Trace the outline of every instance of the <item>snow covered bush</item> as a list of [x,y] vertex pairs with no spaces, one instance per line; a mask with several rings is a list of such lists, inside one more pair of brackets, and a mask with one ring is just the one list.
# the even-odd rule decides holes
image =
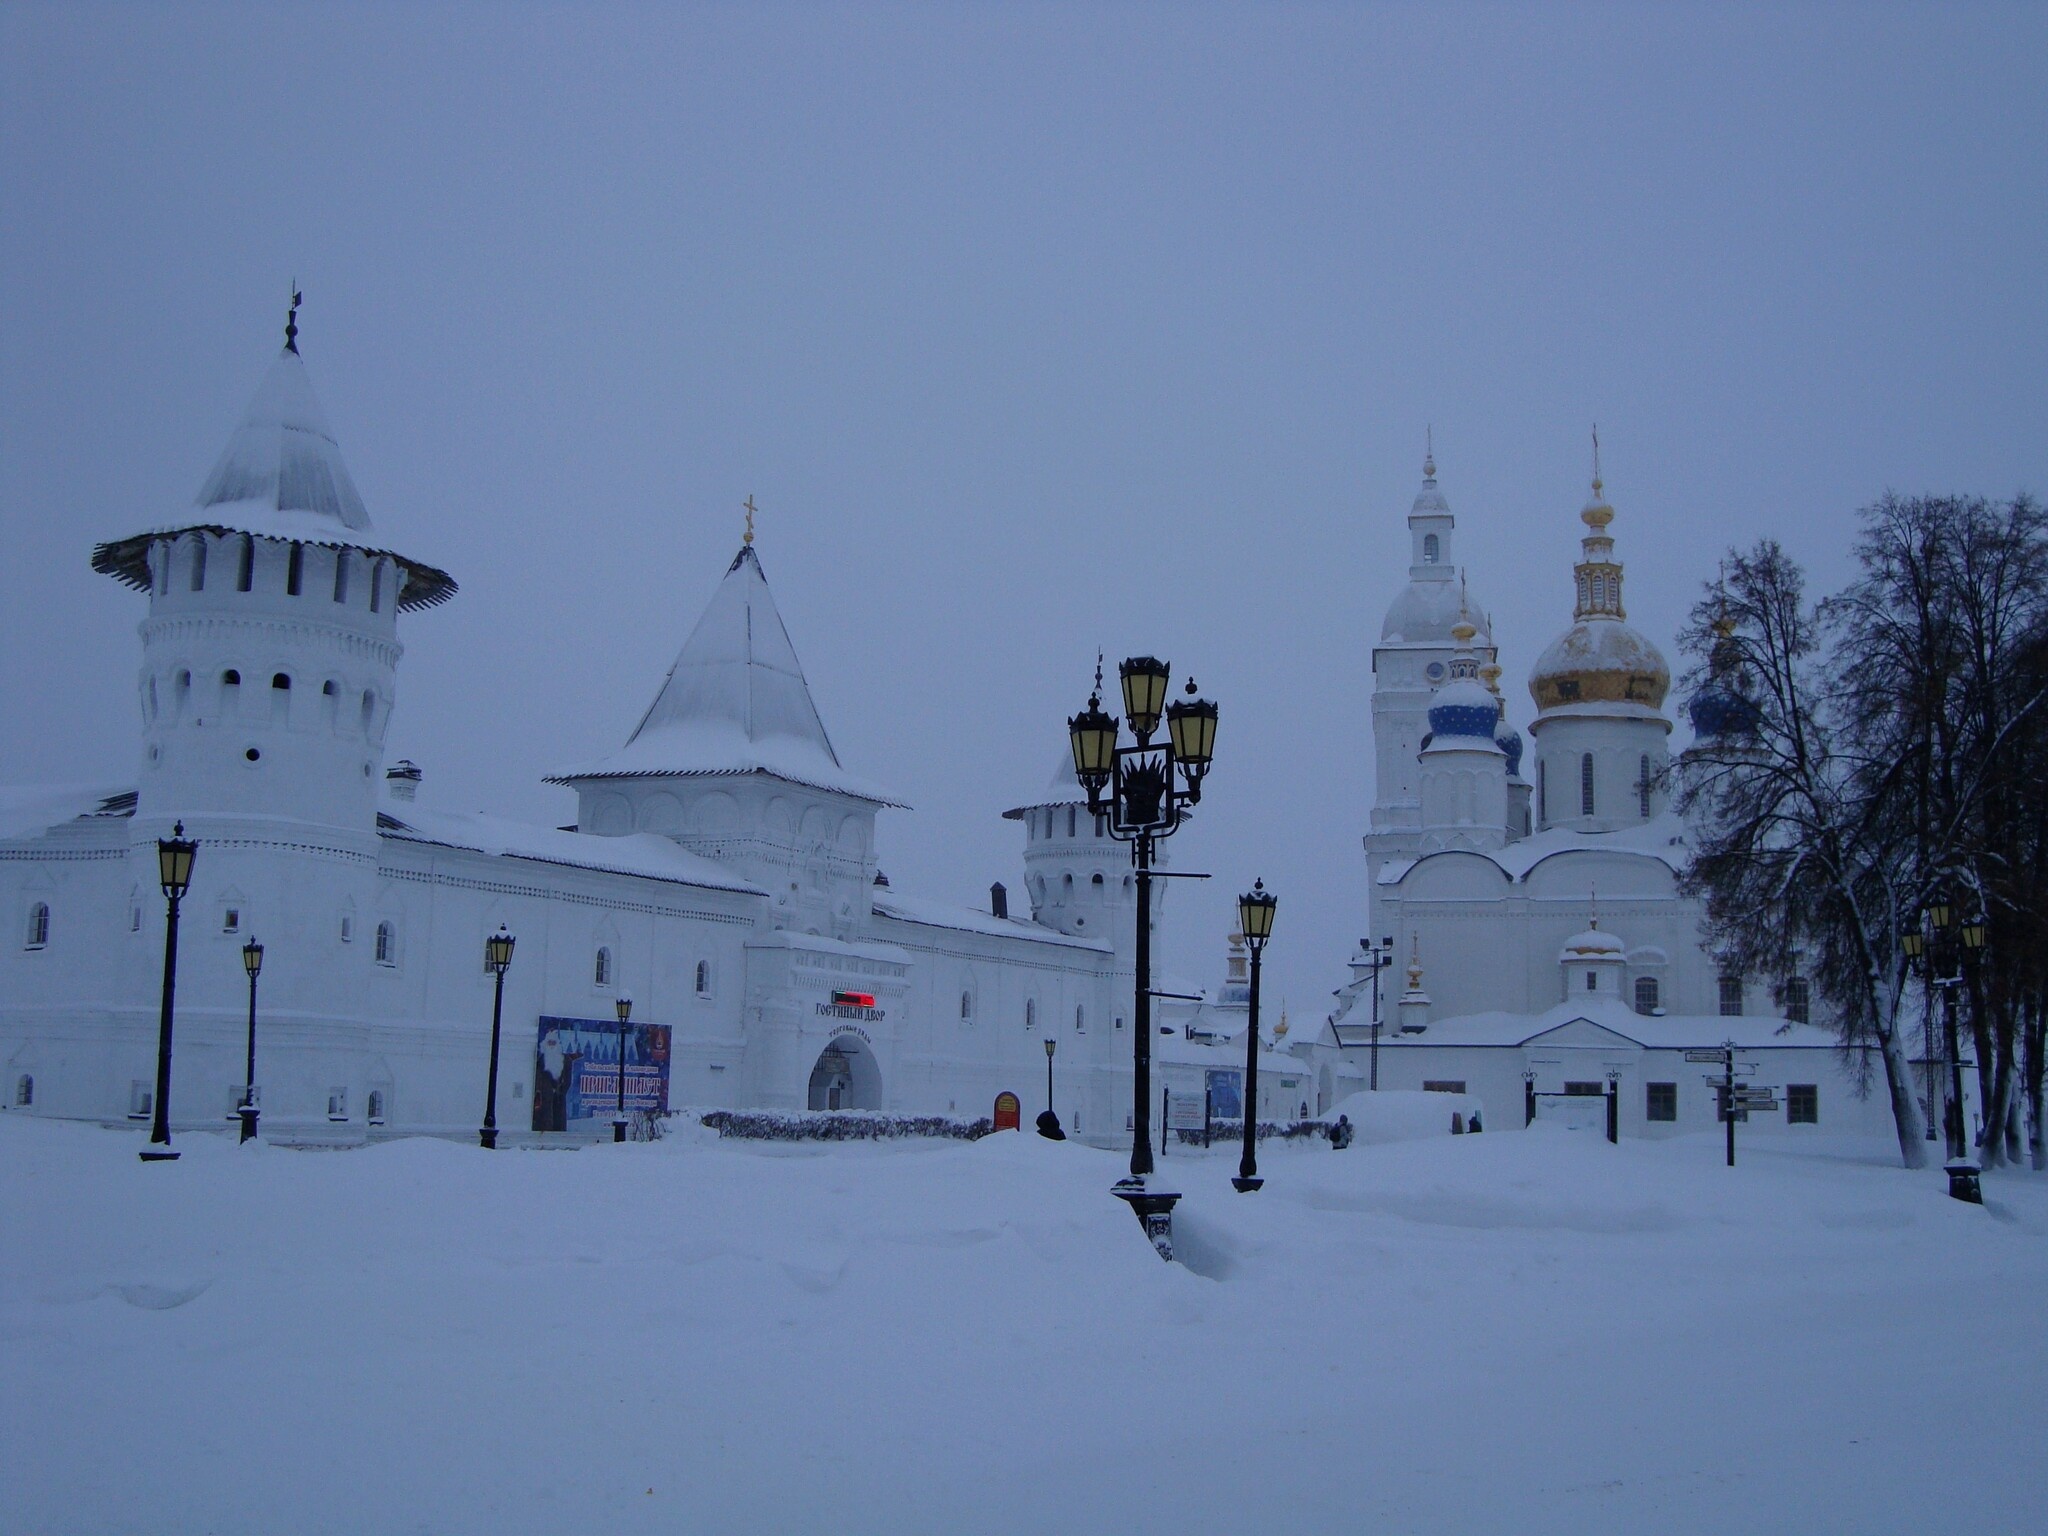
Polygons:
[[826,1111],[822,1112],[713,1110],[700,1116],[701,1124],[717,1131],[721,1137],[783,1141],[856,1141],[922,1137],[975,1140],[993,1131],[992,1121],[986,1117],[974,1119],[951,1116],[908,1116],[869,1111]]

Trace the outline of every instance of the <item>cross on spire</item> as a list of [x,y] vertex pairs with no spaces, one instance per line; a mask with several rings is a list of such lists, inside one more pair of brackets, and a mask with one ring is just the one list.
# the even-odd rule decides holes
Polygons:
[[296,313],[302,302],[302,294],[297,288],[294,278],[285,334],[285,349],[297,356],[296,338],[298,331],[296,324]]
[[746,515],[743,539],[743,545],[750,546],[754,541],[754,517],[757,510],[752,493],[742,505]]

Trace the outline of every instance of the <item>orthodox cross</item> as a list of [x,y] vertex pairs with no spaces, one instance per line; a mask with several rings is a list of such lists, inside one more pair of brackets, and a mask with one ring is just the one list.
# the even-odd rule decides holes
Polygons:
[[757,510],[751,492],[743,506],[746,516],[743,543],[749,547],[754,541],[754,518]]

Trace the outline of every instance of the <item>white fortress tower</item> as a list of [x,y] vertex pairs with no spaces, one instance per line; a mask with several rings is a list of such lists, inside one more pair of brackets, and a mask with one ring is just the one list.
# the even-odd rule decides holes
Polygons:
[[1482,614],[1467,614],[1468,602],[1453,559],[1454,519],[1447,501],[1438,487],[1433,452],[1425,457],[1423,481],[1407,518],[1412,542],[1408,580],[1386,613],[1380,642],[1373,650],[1372,722],[1375,746],[1375,793],[1365,845],[1368,857],[1368,889],[1375,889],[1379,870],[1387,861],[1415,857],[1422,849],[1423,812],[1420,756],[1429,729],[1428,713],[1434,694],[1448,679],[1458,643],[1452,631],[1463,614],[1473,623],[1472,650],[1476,664],[1493,664],[1496,652]]
[[1575,623],[1546,649],[1530,675],[1529,689],[1539,711],[1530,727],[1536,761],[1535,820],[1538,828],[1561,827],[1580,832],[1607,832],[1638,825],[1663,811],[1668,796],[1664,787],[1671,723],[1661,710],[1671,681],[1667,663],[1655,645],[1625,622],[1621,564],[1615,560],[1608,528],[1615,514],[1603,495],[1596,462],[1591,498],[1580,515],[1588,530],[1576,570]]
[[547,779],[578,792],[578,830],[607,837],[651,831],[724,865],[769,894],[772,927],[845,941],[867,932],[876,868],[876,811],[902,803],[843,768],[829,739],[752,544],[751,518],[745,542],[625,747],[600,761],[563,770]]
[[395,691],[398,612],[443,603],[456,589],[447,574],[381,547],[297,353],[295,317],[285,345],[188,513],[147,532],[97,547],[93,567],[149,594],[139,689],[144,728],[137,825],[183,818],[192,832],[214,817],[345,831],[373,846],[384,737]]
[[[1123,965],[1133,964],[1136,894],[1128,847],[1109,836],[1102,819],[1091,813],[1069,756],[1064,753],[1041,802],[1004,811],[1005,818],[1022,822],[1026,833],[1024,857],[1032,920],[1066,935],[1101,939],[1114,945]],[[1166,881],[1155,883],[1152,920],[1158,924]]]

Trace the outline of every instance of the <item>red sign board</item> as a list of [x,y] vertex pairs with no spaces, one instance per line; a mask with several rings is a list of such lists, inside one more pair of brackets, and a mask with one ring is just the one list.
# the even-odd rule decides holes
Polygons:
[[1019,1130],[1021,1125],[1021,1106],[1017,1095],[1005,1090],[997,1096],[994,1103],[994,1129],[998,1131],[1007,1130]]
[[834,990],[832,997],[833,1006],[872,1008],[875,1002],[873,994],[846,990]]

